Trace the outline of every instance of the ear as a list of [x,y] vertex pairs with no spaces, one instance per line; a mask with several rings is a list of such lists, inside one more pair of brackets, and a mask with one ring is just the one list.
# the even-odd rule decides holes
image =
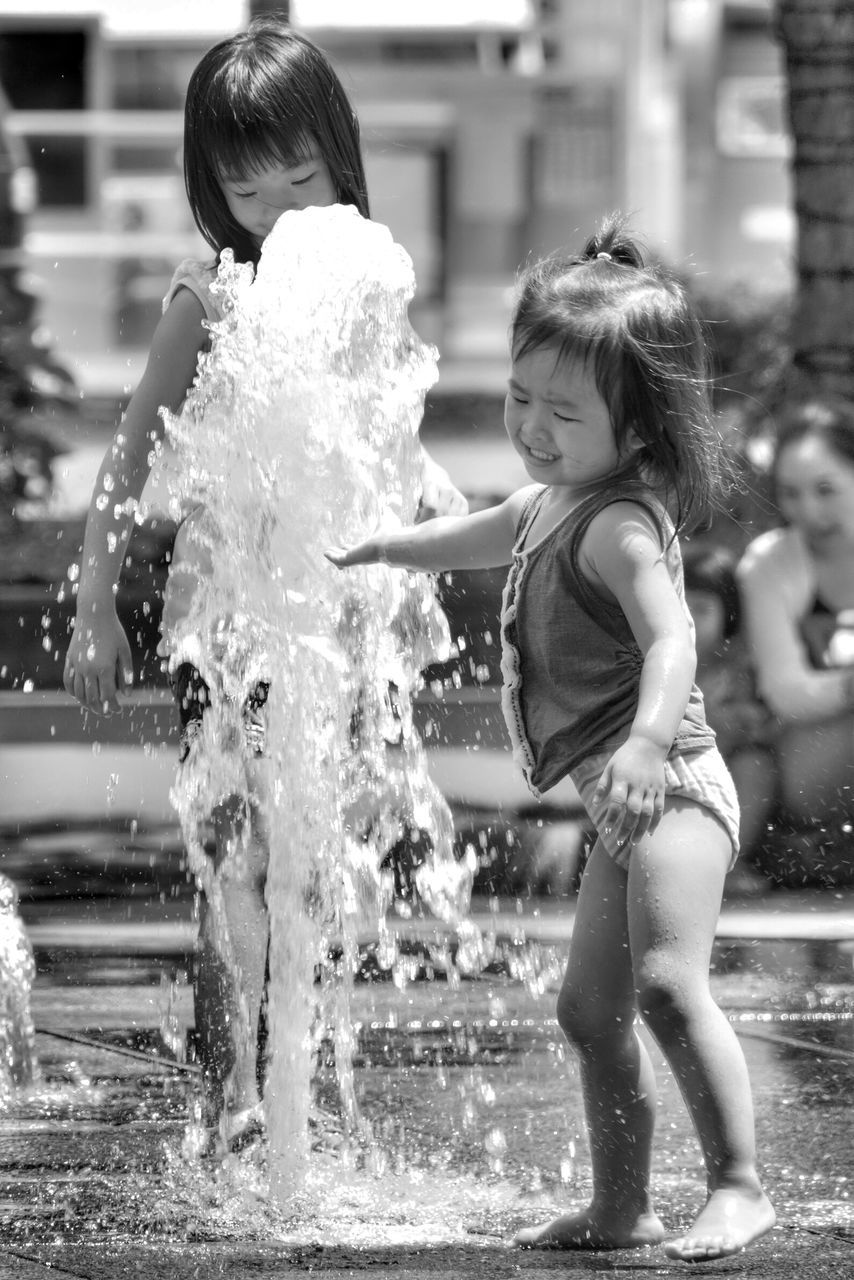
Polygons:
[[622,449],[622,454],[628,458],[638,452],[644,447],[644,443],[633,428],[629,428],[624,439]]

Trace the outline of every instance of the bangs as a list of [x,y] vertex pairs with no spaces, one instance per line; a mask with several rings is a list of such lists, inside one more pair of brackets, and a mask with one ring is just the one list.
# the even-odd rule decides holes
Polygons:
[[607,381],[607,374],[616,345],[605,328],[587,316],[578,315],[578,324],[565,320],[557,326],[551,316],[517,318],[512,334],[511,354],[513,359],[520,359],[534,351],[547,350],[554,352],[556,364],[566,363],[578,365],[592,373],[599,388]]
[[289,168],[296,167],[318,157],[318,147],[312,140],[304,137],[290,138],[281,136],[281,127],[279,137],[260,130],[236,130],[219,134],[211,152],[216,158],[216,175],[219,179],[231,182],[245,182],[262,170],[278,166]]
[[205,154],[211,157],[217,177],[240,181],[271,165],[295,167],[317,155],[317,143],[312,135],[310,113],[301,110],[297,95],[283,91],[271,83],[258,84],[248,68],[248,74],[221,76],[211,85],[206,113],[197,122],[198,143]]

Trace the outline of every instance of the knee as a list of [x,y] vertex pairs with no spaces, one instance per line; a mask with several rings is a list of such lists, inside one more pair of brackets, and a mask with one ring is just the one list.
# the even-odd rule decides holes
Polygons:
[[245,837],[247,833],[243,832],[232,837],[225,846],[218,851],[216,862],[216,876],[224,890],[233,889],[246,890],[263,897],[266,886],[268,866],[268,852],[267,847]]
[[218,808],[214,816],[215,828],[215,871],[222,884],[240,885],[263,893],[266,882],[269,858],[269,842],[264,824],[254,807],[241,798],[233,798]]
[[626,1034],[631,1034],[633,1022],[633,1011],[628,1010],[622,1015],[594,992],[590,993],[578,986],[565,984],[559,996],[557,1006],[557,1020],[565,1037],[575,1050],[582,1054],[593,1049],[596,1044]]
[[643,1020],[658,1040],[670,1040],[678,1038],[684,1033],[688,1022],[690,1003],[688,995],[682,985],[659,973],[645,973],[638,982],[638,1009]]

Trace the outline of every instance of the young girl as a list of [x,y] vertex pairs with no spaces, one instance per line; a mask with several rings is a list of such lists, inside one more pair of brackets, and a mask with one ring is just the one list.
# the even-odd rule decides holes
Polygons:
[[359,546],[327,553],[338,566],[383,562],[430,571],[512,564],[503,601],[504,705],[517,758],[535,795],[570,775],[599,833],[580,888],[568,968],[557,1007],[561,1026],[579,1055],[592,1160],[594,1195],[588,1207],[518,1235],[517,1244],[530,1247],[613,1249],[656,1244],[665,1234],[650,1198],[650,1164],[656,1101],[651,1061],[634,1025],[638,1010],[672,1066],[694,1122],[707,1168],[708,1198],[693,1228],[666,1246],[670,1257],[698,1261],[734,1253],[770,1228],[776,1218],[756,1173],[751,1098],[745,1063],[733,1030],[710,996],[707,972],[725,875],[737,853],[738,809],[734,788],[704,718],[702,699],[693,682],[695,660],[692,627],[684,600],[677,532],[696,521],[724,471],[706,397],[705,352],[698,323],[681,288],[659,271],[645,267],[638,249],[612,217],[579,256],[555,255],[525,272],[511,327],[511,367],[505,414],[507,432],[534,483],[490,510],[373,537]]
[[[194,380],[200,353],[208,346],[208,324],[221,318],[212,285],[222,250],[231,248],[237,261],[257,265],[264,239],[283,212],[339,203],[354,205],[365,218],[369,213],[357,120],[336,74],[319,48],[274,17],[266,17],[208,51],[190,78],[185,107],[184,165],[186,189],[196,223],[214,254],[209,262],[187,260],[178,267],[165,300],[144,374],[101,466],[87,520],[74,630],[65,665],[65,689],[93,712],[115,712],[132,679],[131,649],[116,612],[116,585],[133,524],[133,515],[163,440],[162,407],[177,412]],[[256,1066],[257,1029],[264,985],[268,926],[264,894],[268,849],[264,818],[264,706],[268,686],[262,680],[246,694],[243,754],[249,801],[233,796],[213,813],[216,866],[235,969],[225,973],[204,902],[195,970],[196,1021],[212,1112],[225,1145],[233,1149],[258,1129],[260,1115]],[[189,754],[206,706],[220,695],[193,665],[166,651],[166,641],[187,614],[199,576],[217,571],[187,534],[196,510],[178,531],[163,611],[164,655],[168,657],[182,725],[181,760]],[[466,510],[463,498],[425,454],[421,516],[439,510]],[[249,1036],[237,1037],[240,1009],[248,1010]]]

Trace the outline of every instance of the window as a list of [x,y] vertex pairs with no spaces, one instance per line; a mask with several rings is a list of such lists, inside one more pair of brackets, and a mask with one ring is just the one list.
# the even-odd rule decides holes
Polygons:
[[[81,110],[86,104],[87,31],[80,29],[30,29],[22,27],[4,31],[0,36],[0,80],[13,108],[17,110]],[[46,133],[27,137],[27,148],[38,179],[39,203],[45,206],[79,206],[87,200],[87,155],[85,138],[57,137]]]

